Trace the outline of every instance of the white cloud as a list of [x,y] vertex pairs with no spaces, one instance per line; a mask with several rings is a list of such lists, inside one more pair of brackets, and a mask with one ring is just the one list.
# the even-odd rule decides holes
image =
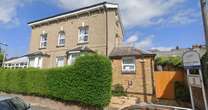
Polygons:
[[143,37],[145,38],[140,40],[139,38],[139,34],[137,33],[135,34],[134,34],[124,41],[125,42],[124,45],[131,46],[133,46],[137,48],[144,49],[148,49],[152,47],[153,45],[153,40],[155,36],[153,35],[145,36]]
[[[143,26],[147,26],[157,24],[161,24],[159,23],[164,22],[164,21],[165,20],[160,18],[168,14],[173,13],[177,7],[179,7],[184,4],[187,0],[107,0],[108,2],[112,2],[119,3],[123,23],[126,27]],[[61,7],[68,10],[93,4],[103,1],[104,0],[62,0],[58,0],[58,2],[57,4]],[[180,17],[181,18],[176,18],[178,19],[182,18]]]
[[151,35],[146,37],[141,41],[139,41],[135,43],[135,47],[141,49],[147,49],[152,47],[153,45],[153,41],[154,35]]
[[197,21],[198,19],[199,21],[200,15],[201,14],[192,9],[188,9],[186,10],[181,10],[177,13],[172,16],[174,17],[171,17],[168,21],[169,24],[189,24]]
[[138,41],[138,34],[135,34],[129,37],[128,38],[125,42],[128,43],[133,43],[137,41]]
[[18,24],[18,19],[16,18],[16,14],[17,8],[21,6],[26,2],[30,1],[32,0],[0,0],[0,23],[3,24],[13,23],[14,24]]

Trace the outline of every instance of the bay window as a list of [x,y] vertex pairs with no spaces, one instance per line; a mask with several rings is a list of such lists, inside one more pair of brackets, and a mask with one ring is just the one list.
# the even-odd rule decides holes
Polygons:
[[70,65],[74,63],[76,59],[76,58],[80,56],[80,52],[73,52],[75,53],[70,53],[68,57],[68,64]]

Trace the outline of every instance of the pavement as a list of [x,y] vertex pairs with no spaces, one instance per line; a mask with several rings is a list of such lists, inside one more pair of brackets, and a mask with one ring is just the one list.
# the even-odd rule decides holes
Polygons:
[[31,110],[53,110],[45,107],[35,106],[31,106]]

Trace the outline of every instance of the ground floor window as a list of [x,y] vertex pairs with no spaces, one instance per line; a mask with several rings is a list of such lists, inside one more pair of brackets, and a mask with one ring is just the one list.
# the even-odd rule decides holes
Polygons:
[[136,66],[135,61],[135,57],[123,57],[122,60],[122,72],[127,72],[127,73],[131,72],[135,72],[136,69],[135,64]]
[[29,60],[29,67],[40,68],[42,68],[42,62],[43,58],[41,56],[37,56],[35,57],[30,57]]
[[76,58],[80,56],[80,53],[78,52],[74,53],[70,53],[68,56],[68,64],[70,65],[74,63],[76,59]]
[[64,62],[64,56],[58,56],[60,57],[56,57],[56,66],[59,67],[60,67],[64,66],[65,62],[64,64],[65,60]]

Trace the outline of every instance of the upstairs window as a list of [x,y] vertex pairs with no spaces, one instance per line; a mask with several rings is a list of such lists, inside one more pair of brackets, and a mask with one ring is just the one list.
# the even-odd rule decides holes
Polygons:
[[78,43],[84,43],[88,42],[88,35],[89,27],[87,26],[83,26],[85,27],[80,27],[79,30],[79,38],[78,41],[79,39]]
[[62,30],[60,33],[59,31],[58,40],[58,46],[64,46],[65,44],[65,34]]
[[122,61],[123,59],[122,68],[122,72],[126,73],[130,73],[135,72],[136,69],[135,64],[135,57],[123,57]]
[[40,44],[40,48],[46,48],[47,46],[47,34],[41,34]]

